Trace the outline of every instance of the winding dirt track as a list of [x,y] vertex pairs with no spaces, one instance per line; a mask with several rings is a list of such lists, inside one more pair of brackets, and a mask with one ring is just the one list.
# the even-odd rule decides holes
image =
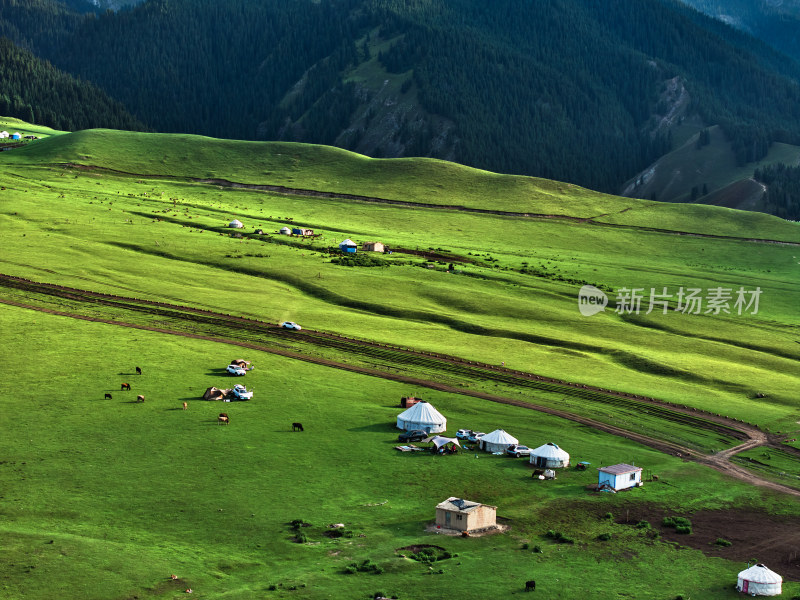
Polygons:
[[[66,317],[239,346],[338,369],[441,391],[470,396],[494,402],[522,407],[573,421],[594,429],[629,439],[658,450],[706,465],[737,479],[772,490],[800,497],[800,490],[768,480],[731,462],[730,458],[740,452],[762,446],[776,448],[800,456],[800,451],[781,444],[780,436],[771,436],[752,425],[717,415],[637,396],[637,403],[668,406],[670,411],[690,415],[695,420],[701,414],[703,421],[717,424],[720,429],[745,441],[736,446],[711,455],[707,455],[671,442],[659,439],[569,412],[520,400],[438,382],[308,355],[290,349],[209,335],[195,334],[188,332],[84,315],[72,312],[54,310],[8,299],[0,299],[0,303]],[[38,283],[0,274],[0,284],[12,287],[28,284],[36,287],[37,291],[50,290],[53,295],[81,300],[90,297],[95,301],[110,298],[149,305],[171,307],[175,305],[163,303],[126,298],[49,284]],[[221,322],[234,320],[243,322],[246,330],[249,322],[254,329],[263,329],[264,323],[203,310],[174,306],[187,312],[201,313]],[[464,363],[461,359],[404,349],[406,353],[424,355],[426,360]],[[480,365],[484,369],[546,379],[537,376],[490,365]],[[348,339],[348,343],[371,348],[386,347],[373,341]],[[600,390],[623,398],[634,398],[626,393],[610,390]],[[598,390],[584,385],[560,381],[561,385]],[[313,334],[337,338],[341,336],[315,332]],[[284,334],[277,326],[271,324],[270,328]]]

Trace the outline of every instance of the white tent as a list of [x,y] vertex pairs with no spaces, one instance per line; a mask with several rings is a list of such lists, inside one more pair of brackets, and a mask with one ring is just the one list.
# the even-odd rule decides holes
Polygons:
[[781,594],[782,577],[768,568],[764,565],[759,563],[743,571],[738,574],[737,587],[738,591],[752,595],[757,595],[772,596]]
[[424,401],[420,401],[401,413],[397,418],[397,427],[406,430],[412,430],[416,429],[423,430],[429,433],[438,433],[446,430],[446,418],[440,413],[430,404]]
[[233,219],[228,225],[228,227],[233,228],[243,228],[243,223],[237,219]]
[[460,444],[458,438],[450,438],[442,436],[436,435],[428,440],[424,440],[432,442],[437,449],[449,443],[452,443],[460,447]]
[[9,138],[10,136],[10,134],[6,131],[0,131],[0,138]]
[[282,227],[280,230],[280,234],[287,235],[291,235],[291,229],[287,227]]
[[503,452],[507,449],[509,445],[518,444],[518,440],[503,430],[499,429],[485,435],[480,439],[479,446],[484,450],[491,452]]
[[570,455],[553,443],[548,443],[531,451],[530,458],[530,463],[541,468],[561,468],[569,466]]

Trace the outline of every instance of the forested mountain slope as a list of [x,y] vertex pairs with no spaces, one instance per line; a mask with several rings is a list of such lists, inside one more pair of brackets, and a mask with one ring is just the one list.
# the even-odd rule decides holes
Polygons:
[[[301,0],[149,0],[130,10],[83,16],[52,0],[0,0],[0,32],[73,74],[98,84],[153,129],[246,139],[280,139],[333,144],[375,156],[433,156],[495,171],[543,176],[615,193],[625,181],[673,147],[673,137],[684,118],[695,115],[699,128],[720,124],[741,164],[763,157],[773,141],[800,143],[800,66],[767,46],[671,0],[621,0],[610,4],[584,0],[522,3],[502,0],[489,4],[475,0],[323,0],[316,2]],[[679,114],[665,92],[677,81],[686,93]]]
[[14,117],[58,129],[74,130],[95,127],[106,127],[122,129],[144,129],[144,125],[125,110],[124,106],[91,83],[80,81],[61,71],[30,53],[17,47],[7,39],[0,38],[0,115]]

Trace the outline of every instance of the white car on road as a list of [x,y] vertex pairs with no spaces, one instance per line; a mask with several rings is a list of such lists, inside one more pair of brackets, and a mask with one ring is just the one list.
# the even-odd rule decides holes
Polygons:
[[302,329],[301,326],[294,322],[283,322],[282,324],[281,322],[281,327],[288,329],[298,330],[298,331]]
[[242,376],[246,375],[247,370],[239,365],[231,364],[226,369],[227,372],[233,375]]

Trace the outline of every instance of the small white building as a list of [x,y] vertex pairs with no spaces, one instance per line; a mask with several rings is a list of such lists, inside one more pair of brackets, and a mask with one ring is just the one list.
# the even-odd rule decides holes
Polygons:
[[642,485],[641,476],[642,472],[642,468],[626,464],[619,464],[610,466],[598,468],[599,476],[598,484],[601,488],[606,486],[616,491]]
[[10,136],[9,132],[5,131],[0,131],[0,139],[5,139],[10,137]]
[[229,228],[243,228],[244,226],[242,222],[237,219],[233,219],[228,225]]
[[285,226],[280,229],[280,234],[285,235],[291,235],[292,233],[291,229]]
[[550,469],[557,468],[564,468],[569,466],[570,455],[554,443],[548,443],[531,451],[530,458],[530,463],[540,468],[546,468]]
[[407,430],[423,430],[429,433],[439,433],[446,430],[446,418],[430,404],[424,401],[420,401],[401,413],[397,418],[397,428]]
[[501,429],[498,429],[482,437],[479,442],[479,447],[488,452],[504,452],[510,445],[519,443],[517,439]]
[[741,592],[749,594],[752,596],[758,595],[769,596],[780,595],[782,592],[782,577],[768,568],[764,565],[759,563],[739,573],[738,576],[736,589]]

